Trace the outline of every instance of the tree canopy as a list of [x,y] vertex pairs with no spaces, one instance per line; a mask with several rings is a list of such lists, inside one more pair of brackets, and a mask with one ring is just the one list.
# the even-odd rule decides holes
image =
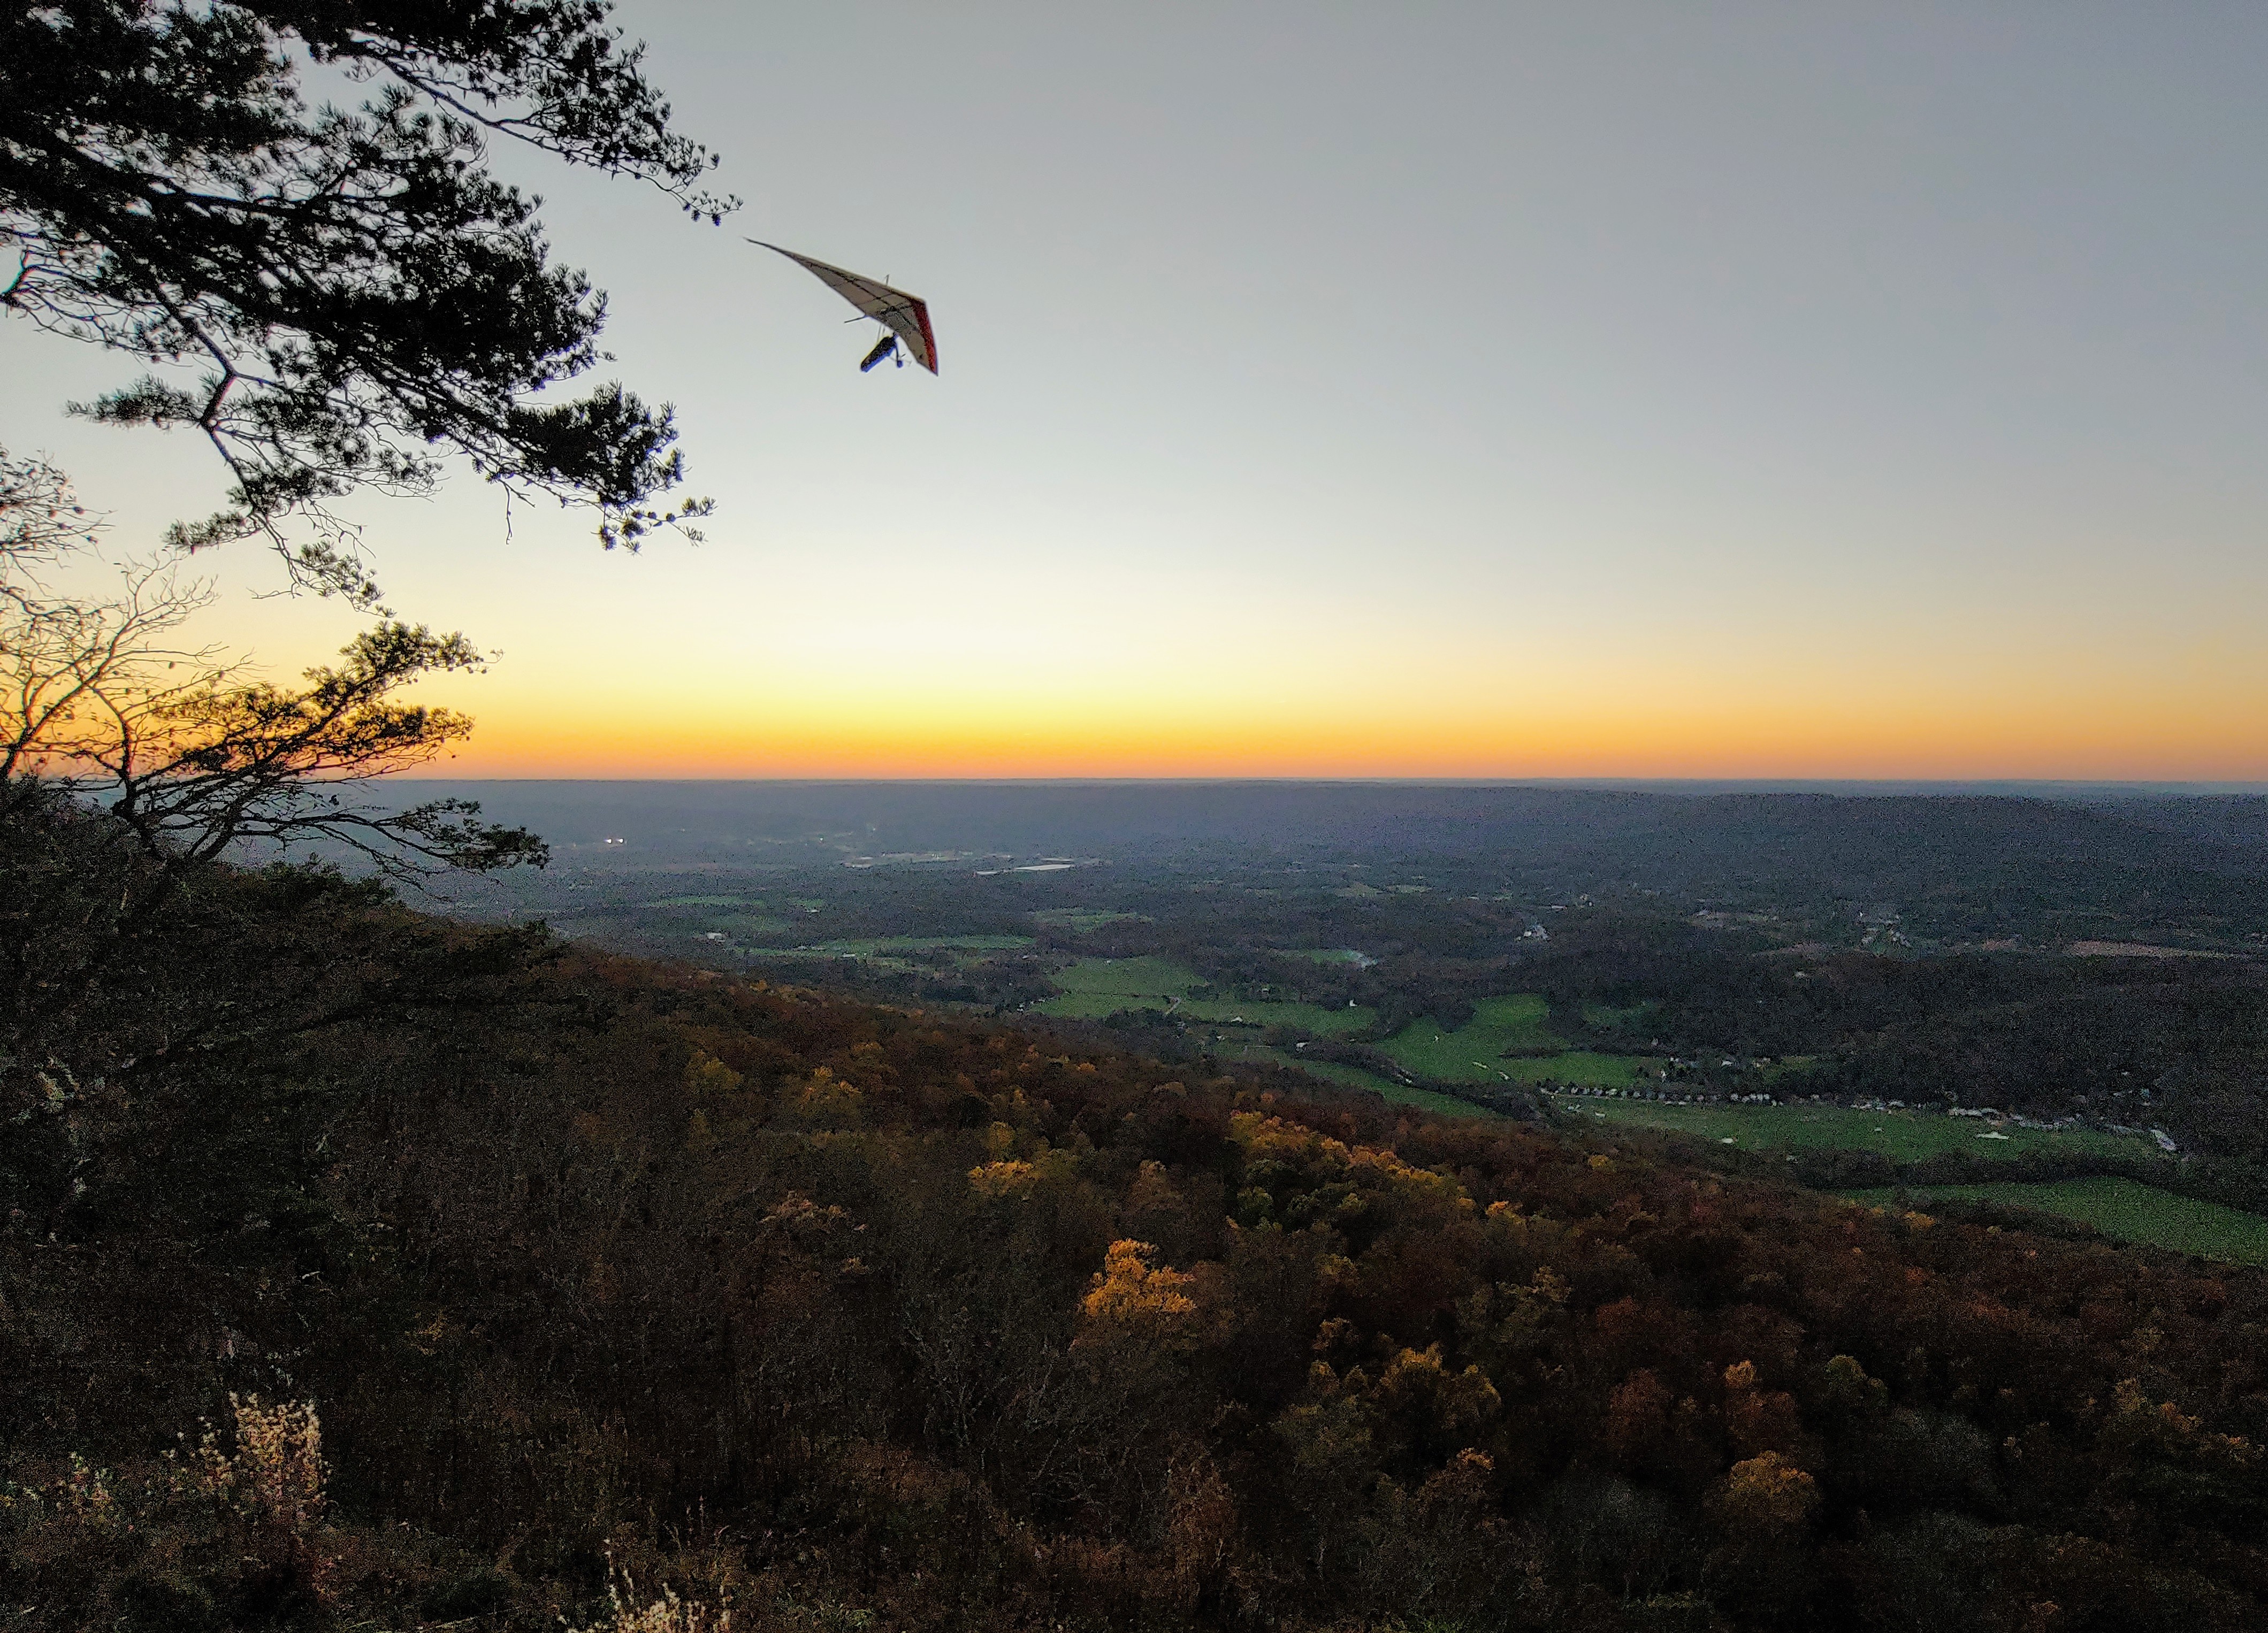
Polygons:
[[[45,328],[136,357],[151,371],[74,410],[117,425],[193,426],[211,441],[231,474],[225,509],[175,526],[171,542],[191,548],[264,533],[317,584],[372,596],[324,505],[357,489],[422,493],[455,453],[494,482],[595,508],[608,547],[704,511],[702,502],[667,499],[683,475],[673,415],[610,381],[551,395],[595,367],[606,301],[580,272],[553,264],[534,198],[490,173],[488,143],[508,136],[576,165],[646,182],[712,223],[738,202],[703,189],[714,157],[671,127],[671,110],[599,0],[59,0],[0,12],[0,239],[18,261],[0,274],[0,305]],[[317,94],[316,81],[364,94],[352,104]],[[294,517],[314,524],[296,543],[284,532]]]
[[1701,1171],[1631,1129],[1567,1139],[1507,1120],[1439,1119],[1262,1065],[1171,1066],[1080,1037],[616,959],[530,926],[484,931],[417,916],[336,877],[198,865],[119,943],[86,945],[141,859],[85,813],[0,807],[0,924],[36,931],[0,938],[0,1594],[14,1629],[554,1629],[745,1633],[1500,1629],[1504,1633],[2236,1633],[2268,1626],[2268,1279],[2256,1271],[2033,1232],[2012,1218],[1878,1207]]

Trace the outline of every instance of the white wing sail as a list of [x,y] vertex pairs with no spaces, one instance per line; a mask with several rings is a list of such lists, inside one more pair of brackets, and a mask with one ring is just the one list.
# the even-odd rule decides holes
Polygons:
[[770,249],[803,266],[864,314],[878,320],[896,334],[913,359],[935,375],[938,371],[936,346],[925,301],[880,282],[764,241],[749,239],[750,243]]

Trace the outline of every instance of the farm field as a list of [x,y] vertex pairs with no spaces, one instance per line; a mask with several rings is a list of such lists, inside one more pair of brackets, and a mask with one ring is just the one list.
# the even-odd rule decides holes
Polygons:
[[1373,1023],[1374,1013],[1364,1008],[1329,1009],[1311,1004],[1222,999],[1189,1000],[1187,995],[1203,983],[1197,972],[1174,960],[1148,955],[1122,960],[1085,959],[1056,972],[1053,978],[1062,992],[1034,1007],[1040,1013],[1065,1018],[1098,1019],[1127,1009],[1167,1010],[1182,1000],[1174,1013],[1210,1023],[1293,1026],[1323,1036],[1359,1032]]
[[789,931],[792,922],[784,917],[752,911],[710,915],[703,922],[711,928],[720,929],[734,938],[775,937]]
[[1042,908],[1032,913],[1033,922],[1042,926],[1068,931],[1075,934],[1085,934],[1108,923],[1119,922],[1149,922],[1146,916],[1132,912],[1091,908]]
[[1548,1003],[1540,994],[1520,994],[1480,1000],[1467,1025],[1452,1032],[1428,1017],[1411,1022],[1379,1047],[1414,1074],[1446,1080],[1496,1080],[1505,1049],[1558,1049],[1565,1043],[1547,1029]]
[[[1458,1082],[1572,1083],[1616,1087],[1634,1082],[1646,1063],[1642,1057],[1609,1056],[1572,1049],[1548,1029],[1548,1003],[1540,994],[1521,994],[1481,1000],[1466,1026],[1450,1032],[1429,1018],[1412,1022],[1378,1047],[1413,1074],[1440,1081]],[[1506,1050],[1559,1050],[1552,1055],[1504,1058]]]
[[1390,1104],[1403,1105],[1440,1115],[1487,1118],[1496,1117],[1497,1114],[1474,1104],[1432,1091],[1403,1085],[1360,1069],[1335,1063],[1306,1060],[1290,1051],[1258,1046],[1248,1053],[1253,1057],[1264,1057],[1323,1079],[1347,1086],[1374,1091]]
[[1911,1111],[1869,1112],[1833,1106],[1684,1106],[1553,1094],[1549,1103],[1569,1115],[1593,1122],[1660,1129],[1749,1149],[1837,1149],[1874,1151],[1894,1162],[1911,1162],[1945,1152],[2003,1158],[2030,1154],[2132,1156],[2153,1154],[2155,1148],[2146,1139],[2087,1130],[1989,1129],[1977,1121]]
[[1155,955],[1117,960],[1094,958],[1080,960],[1052,974],[1060,993],[1034,1006],[1037,1012],[1063,1018],[1100,1019],[1125,1009],[1167,1010],[1201,982],[1195,971],[1175,960]]
[[2085,1223],[2117,1240],[2156,1246],[2203,1257],[2250,1264],[2268,1264],[2268,1217],[2176,1195],[2124,1178],[2101,1176],[2048,1182],[1999,1182],[1969,1185],[1843,1192],[1852,1201],[1878,1205],[1921,1205],[1942,1200],[1978,1201],[2059,1216]]

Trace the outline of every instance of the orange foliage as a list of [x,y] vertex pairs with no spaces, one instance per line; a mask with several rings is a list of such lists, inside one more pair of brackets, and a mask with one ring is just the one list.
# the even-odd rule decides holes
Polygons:
[[1138,1328],[1161,1340],[1176,1340],[1186,1333],[1198,1307],[1189,1291],[1195,1280],[1190,1275],[1147,1262],[1157,1251],[1152,1243],[1123,1239],[1109,1244],[1103,1269],[1094,1276],[1080,1308],[1089,1322],[1117,1323]]
[[1820,1499],[1814,1477],[1772,1451],[1735,1463],[1726,1479],[1720,1497],[1721,1511],[1728,1529],[1784,1533],[1798,1530],[1808,1521]]

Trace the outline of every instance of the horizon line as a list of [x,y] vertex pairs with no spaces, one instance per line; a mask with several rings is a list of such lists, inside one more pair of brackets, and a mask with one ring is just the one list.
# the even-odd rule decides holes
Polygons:
[[1535,788],[1565,791],[1699,788],[1767,791],[1844,789],[1897,790],[2026,789],[2268,795],[2268,781],[2146,778],[2034,777],[1505,777],[1301,776],[454,776],[404,772],[371,781],[431,783],[662,784],[806,786],[966,786],[1020,787],[1114,786],[1230,786]]

